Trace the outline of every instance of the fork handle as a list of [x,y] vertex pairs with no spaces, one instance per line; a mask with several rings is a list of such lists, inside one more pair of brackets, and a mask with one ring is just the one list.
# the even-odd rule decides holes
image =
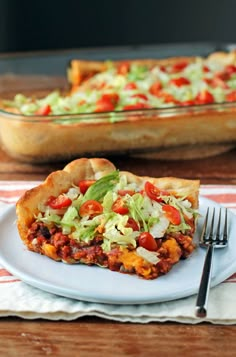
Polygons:
[[200,284],[196,303],[196,307],[195,312],[197,317],[206,317],[207,313],[207,308],[208,298],[210,286],[211,279],[212,265],[212,259],[214,250],[214,246],[213,244],[209,244],[207,250],[204,265]]

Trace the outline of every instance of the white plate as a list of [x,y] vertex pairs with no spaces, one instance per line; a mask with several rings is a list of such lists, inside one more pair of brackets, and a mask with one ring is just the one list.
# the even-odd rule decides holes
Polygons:
[[[52,293],[67,297],[86,301],[115,304],[131,304],[152,303],[172,300],[189,296],[196,293],[198,289],[206,250],[199,247],[188,259],[183,260],[176,264],[168,274],[154,280],[144,280],[136,276],[127,275],[94,266],[90,267],[83,265],[68,265],[60,262],[56,262],[44,256],[28,251],[20,239],[17,230],[16,223],[15,207],[10,207],[0,218],[0,262],[7,270],[25,282],[33,286]],[[227,248],[215,250],[213,262],[212,287],[223,281],[231,275],[236,272],[236,236],[232,233],[236,231],[236,216],[230,212],[229,217],[230,226],[229,231],[230,240]],[[205,215],[207,206],[219,208],[219,205],[205,198],[200,198],[200,214]],[[199,221],[199,226],[202,225],[203,217]]]

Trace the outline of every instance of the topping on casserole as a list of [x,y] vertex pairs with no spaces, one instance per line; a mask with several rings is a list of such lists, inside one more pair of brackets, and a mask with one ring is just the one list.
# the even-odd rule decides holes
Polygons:
[[16,109],[24,115],[40,115],[44,116],[51,115],[118,111],[179,106],[186,106],[228,102],[236,101],[236,56],[234,51],[229,53],[215,53],[206,58],[196,57],[173,58],[162,60],[144,60],[110,61],[100,62],[73,60],[68,71],[68,78],[72,85],[72,91],[65,96],[56,91],[41,99],[26,97],[20,94],[16,95],[13,101],[6,101],[5,105]]

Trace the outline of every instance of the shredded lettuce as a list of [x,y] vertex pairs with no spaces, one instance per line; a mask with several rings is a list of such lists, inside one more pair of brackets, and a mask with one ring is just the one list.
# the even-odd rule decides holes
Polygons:
[[188,230],[192,228],[187,224],[184,222],[183,221],[180,225],[176,225],[170,224],[167,229],[166,232],[169,233],[181,232],[184,233]]
[[78,212],[76,208],[72,206],[70,206],[65,213],[60,223],[62,227],[62,230],[64,234],[68,234],[71,232],[71,228],[76,226],[76,224],[78,220],[74,220],[79,217]]
[[72,238],[79,241],[83,241],[87,243],[94,238],[95,234],[95,230],[97,226],[96,222],[91,225],[87,226],[79,225],[80,226],[76,228],[78,229],[71,234]]
[[60,225],[61,219],[62,218],[58,215],[51,212],[51,210],[46,210],[43,217],[42,213],[39,213],[36,218],[37,221],[40,221],[45,223],[46,224],[55,223],[56,225]]
[[112,243],[116,243],[120,245],[126,246],[129,245],[133,245],[133,247],[136,247],[136,238],[139,234],[139,232],[131,230],[133,229],[126,226],[129,217],[127,215],[123,215],[112,213],[114,214],[111,214],[109,219],[105,224],[105,231],[103,235],[104,239],[104,241],[102,245],[102,249],[110,251]]
[[130,196],[128,202],[127,202],[131,216],[134,220],[138,222],[141,221],[144,229],[144,231],[146,231],[148,230],[148,226],[145,220],[145,218],[142,211],[144,198],[140,193],[137,193],[132,196]]
[[116,199],[117,199],[118,195],[114,192],[112,191],[108,191],[104,197],[102,205],[103,205],[104,213],[108,213],[111,212],[112,206]]

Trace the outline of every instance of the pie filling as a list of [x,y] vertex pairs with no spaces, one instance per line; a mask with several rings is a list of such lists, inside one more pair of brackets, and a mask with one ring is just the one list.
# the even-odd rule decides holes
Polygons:
[[47,256],[55,260],[67,263],[83,263],[87,265],[96,265],[124,273],[135,274],[146,279],[153,279],[168,272],[179,260],[187,258],[195,248],[193,241],[197,212],[192,206],[191,199],[183,194],[179,195],[177,191],[161,190],[148,180],[140,188],[135,182],[128,182],[126,175],[115,171],[97,180],[84,180],[80,181],[66,192],[61,193],[58,197],[49,197],[46,202],[40,203],[35,219],[28,230],[27,237],[27,244],[30,250]]

